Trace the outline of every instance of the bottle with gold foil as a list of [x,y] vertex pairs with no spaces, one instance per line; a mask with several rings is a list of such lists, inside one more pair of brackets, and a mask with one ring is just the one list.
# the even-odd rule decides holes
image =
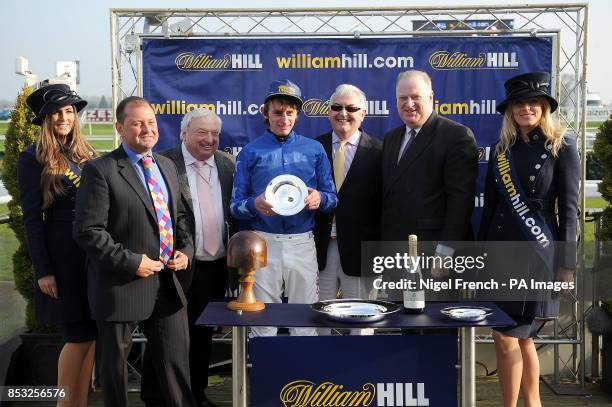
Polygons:
[[425,293],[421,285],[422,276],[418,254],[418,250],[417,235],[409,235],[409,256],[411,260],[410,268],[406,270],[405,279],[406,277],[406,287],[403,293],[403,303],[405,313],[416,314],[421,313],[425,308]]

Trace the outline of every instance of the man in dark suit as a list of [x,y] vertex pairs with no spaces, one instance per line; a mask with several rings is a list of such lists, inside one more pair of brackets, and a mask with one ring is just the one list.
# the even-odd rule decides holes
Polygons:
[[165,406],[194,406],[195,402],[190,390],[188,355],[189,342],[185,296],[175,273],[184,273],[193,254],[192,239],[188,231],[184,210],[180,197],[178,172],[171,160],[151,152],[158,139],[157,123],[153,110],[147,100],[137,97],[128,97],[118,105],[116,115],[116,128],[123,142],[120,147],[108,154],[87,164],[82,173],[81,187],[77,195],[74,234],[76,242],[85,250],[88,260],[88,296],[93,319],[97,321],[99,333],[98,340],[100,375],[106,407],[127,406],[127,378],[126,359],[131,343],[132,332],[139,323],[148,340],[147,347],[155,354],[154,371]]
[[[332,131],[316,138],[323,146],[334,171],[334,180],[339,202],[334,212],[330,213],[317,212],[315,219],[315,239],[319,272],[319,300],[336,299],[339,280],[343,298],[368,298],[372,288],[369,276],[361,275],[361,242],[378,240],[380,236],[381,162],[382,142],[370,136],[360,128],[367,113],[366,95],[358,88],[347,83],[338,86],[330,98],[330,105],[328,113]],[[330,329],[320,329],[318,334],[328,334]]]
[[[220,301],[224,299],[228,278],[226,247],[228,235],[234,230],[234,223],[229,212],[229,202],[231,197],[235,159],[232,155],[218,151],[222,121],[215,113],[207,109],[196,109],[186,114],[181,121],[181,135],[182,143],[172,149],[162,153],[176,163],[179,175],[181,198],[186,209],[189,229],[195,240],[195,258],[190,271],[181,282],[187,294],[189,327],[191,348],[189,354],[192,392],[199,405],[212,407],[217,406],[207,398],[204,391],[208,384],[208,371],[213,332],[211,327],[196,326],[195,322],[208,303],[212,301]],[[209,190],[211,194],[213,211],[207,211],[207,198],[201,195]]]
[[[478,159],[477,148],[473,134],[469,128],[438,115],[433,109],[433,92],[431,80],[425,72],[414,70],[399,73],[396,84],[397,111],[404,124],[386,134],[383,141],[382,170],[382,241],[407,241],[409,234],[416,234],[420,241],[439,242],[435,247],[435,252],[442,256],[451,256],[455,250],[444,242],[467,240],[473,236],[470,220],[474,205],[475,185],[478,169]],[[443,277],[449,273],[444,269],[434,269],[431,274],[435,277]]]

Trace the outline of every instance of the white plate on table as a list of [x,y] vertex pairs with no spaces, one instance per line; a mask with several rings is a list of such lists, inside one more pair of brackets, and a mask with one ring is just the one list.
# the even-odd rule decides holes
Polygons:
[[475,322],[482,321],[494,312],[489,308],[473,306],[453,306],[451,307],[447,307],[441,310],[441,313],[445,315],[454,320],[460,321]]
[[311,305],[313,310],[321,313],[334,320],[342,322],[373,322],[381,320],[387,316],[400,310],[400,306],[394,303],[375,300],[347,299],[338,299],[334,300],[321,301]]

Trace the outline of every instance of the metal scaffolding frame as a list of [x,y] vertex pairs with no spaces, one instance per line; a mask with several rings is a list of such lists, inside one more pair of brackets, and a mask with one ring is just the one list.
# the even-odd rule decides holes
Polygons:
[[[561,106],[559,116],[562,123],[577,137],[581,156],[586,149],[586,118],[588,3],[555,4],[503,5],[485,5],[442,7],[397,6],[374,8],[227,9],[110,9],[112,91],[113,112],[121,98],[141,94],[140,38],[144,36],[164,38],[233,38],[276,37],[280,38],[324,36],[354,38],[366,37],[489,36],[500,35],[526,36],[553,35],[553,86]],[[539,347],[552,346],[554,350],[554,376],[551,386],[559,393],[585,393],[585,328],[584,324],[585,304],[592,302],[591,293],[584,290],[585,250],[581,238],[579,246],[579,269],[577,275],[577,288],[570,314],[555,320],[553,334],[540,336],[536,341]],[[580,231],[584,230],[585,216],[585,197],[584,193],[586,162],[582,159],[582,169]],[[462,23],[469,20],[488,20],[493,22],[483,29],[476,29]],[[455,29],[441,29],[434,23],[441,20],[457,22]],[[486,335],[476,337],[479,343],[491,342],[491,337]],[[577,386],[560,385],[563,378],[570,378]],[[569,347],[569,356],[562,356],[560,346]],[[416,20],[427,23],[416,29],[412,26]]]

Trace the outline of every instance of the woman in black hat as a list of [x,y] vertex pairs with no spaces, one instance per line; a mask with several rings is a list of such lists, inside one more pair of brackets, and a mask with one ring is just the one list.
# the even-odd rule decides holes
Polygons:
[[[485,186],[485,202],[479,234],[479,240],[504,241],[504,253],[487,266],[497,270],[502,269],[508,273],[518,273],[529,280],[573,282],[573,275],[576,265],[576,230],[580,173],[581,169],[575,139],[564,136],[564,130],[551,115],[558,107],[558,103],[550,94],[550,74],[542,72],[534,72],[516,76],[505,82],[506,99],[498,105],[497,111],[504,115],[499,142],[492,149]],[[526,407],[541,406],[539,392],[539,360],[533,341],[537,328],[534,318],[550,318],[558,316],[559,300],[551,291],[538,291],[523,297],[517,292],[511,301],[497,304],[517,322],[517,327],[495,329],[493,335],[497,357],[498,373],[505,407],[516,406],[521,387]],[[513,241],[524,243],[508,244]]]
[[34,290],[35,318],[42,323],[58,324],[61,328],[66,342],[63,348],[58,363],[58,386],[68,388],[70,401],[62,401],[57,405],[86,406],[94,356],[97,331],[95,323],[91,320],[87,301],[85,255],[72,239],[72,224],[74,216],[75,196],[80,183],[80,174],[83,164],[95,156],[94,150],[81,134],[77,113],[88,104],[66,85],[56,84],[39,88],[28,97],[26,103],[37,114],[32,123],[42,126],[36,144],[26,148],[19,156],[17,172],[29,255],[33,264],[37,283]]

